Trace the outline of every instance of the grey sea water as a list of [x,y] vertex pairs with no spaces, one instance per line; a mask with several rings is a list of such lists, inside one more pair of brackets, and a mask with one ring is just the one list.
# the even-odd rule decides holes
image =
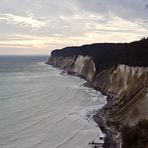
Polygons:
[[83,85],[85,81],[77,77],[65,74],[61,74],[62,71],[51,66],[44,64],[48,57],[40,56],[18,56],[1,56],[0,59],[0,148],[84,148],[91,147],[87,144],[92,141],[98,141],[100,136],[102,134],[96,123],[93,121],[92,116],[96,110],[103,106],[106,102],[106,98],[99,93],[92,89],[84,87]]

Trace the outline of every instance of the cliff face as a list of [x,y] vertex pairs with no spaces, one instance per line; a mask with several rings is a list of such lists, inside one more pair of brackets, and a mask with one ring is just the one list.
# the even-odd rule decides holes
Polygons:
[[139,121],[143,119],[148,119],[148,72],[148,68],[144,67],[130,67],[126,65],[118,65],[118,66],[110,68],[101,72],[93,79],[92,84],[93,86],[97,87],[107,93],[111,98],[110,103],[108,106],[108,110],[107,115],[110,120],[112,120],[123,123],[124,124],[134,125],[135,124]]
[[65,70],[69,72],[71,72],[79,75],[83,77],[88,81],[92,81],[93,78],[96,72],[95,64],[92,59],[92,58],[88,56],[84,56],[80,55],[79,56],[63,57],[55,57],[51,56],[48,61],[48,63],[55,66]]
[[108,119],[120,122],[123,124],[127,124],[131,125],[136,124],[139,120],[148,118],[148,68],[146,67],[133,67],[125,65],[121,65],[115,66],[102,71],[96,75],[96,71],[95,64],[91,57],[79,55],[80,56],[62,57],[55,57],[51,56],[49,59],[48,63],[50,64],[82,76],[91,83],[91,85],[106,93],[110,96],[111,99],[109,104],[108,105],[106,114],[108,117]]

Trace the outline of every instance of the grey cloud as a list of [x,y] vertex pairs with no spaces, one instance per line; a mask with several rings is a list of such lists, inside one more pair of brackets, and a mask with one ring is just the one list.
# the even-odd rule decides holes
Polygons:
[[[0,38],[1,41],[7,40],[12,41],[25,40],[29,40],[32,36],[32,38],[49,37],[66,40],[70,38],[77,38],[78,41],[81,36],[87,42],[92,41],[93,37],[88,38],[87,34],[91,33],[95,33],[101,36],[105,34],[110,36],[115,33],[126,33],[131,32],[135,38],[141,34],[143,35],[145,30],[144,31],[138,30],[129,28],[120,27],[116,26],[114,19],[116,16],[123,19],[139,25],[143,30],[143,28],[148,30],[148,23],[147,19],[148,13],[148,9],[145,9],[145,5],[147,0],[1,0],[0,5],[0,16],[3,15],[8,14],[16,16],[30,17],[45,24],[35,28],[33,24],[31,27],[30,21],[28,24],[24,21],[17,22],[17,19],[13,21],[8,19],[6,20],[0,20],[0,30],[1,36],[5,38],[3,39]],[[60,46],[53,43],[52,45],[53,47]],[[31,36],[29,37],[22,37],[24,36]],[[98,24],[101,27],[97,27]],[[21,35],[23,36],[16,36]],[[62,43],[61,42],[60,47]],[[66,45],[66,43],[63,44]]]
[[53,0],[55,1],[49,0],[10,0],[1,0],[0,11],[2,13],[11,13],[17,15],[21,15],[26,16],[28,14],[32,14],[39,17],[43,17],[58,16],[63,14],[68,15],[72,14],[73,12],[72,6],[73,8],[74,6],[74,5],[73,1],[65,0]]
[[98,13],[103,14],[108,14],[114,15],[125,18],[126,19],[143,19],[147,19],[148,13],[144,8],[145,6],[145,1],[143,0],[110,0],[84,0],[77,0],[77,3],[81,9],[85,9],[84,10]]

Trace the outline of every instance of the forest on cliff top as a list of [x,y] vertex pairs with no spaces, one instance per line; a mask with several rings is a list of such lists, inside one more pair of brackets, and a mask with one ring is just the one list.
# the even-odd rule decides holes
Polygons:
[[66,47],[62,49],[57,49],[52,51],[51,54],[53,56],[62,56],[64,57],[76,55],[76,56],[81,55],[87,55],[91,57],[94,61],[98,72],[110,67],[115,66],[119,64],[125,64],[131,66],[141,66],[145,67],[148,66],[148,38],[144,38],[140,40],[128,43],[99,43],[91,44],[80,46]]

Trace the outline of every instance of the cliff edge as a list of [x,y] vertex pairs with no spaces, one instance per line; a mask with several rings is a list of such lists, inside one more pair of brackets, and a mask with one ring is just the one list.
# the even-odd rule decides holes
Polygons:
[[[125,126],[132,127],[138,125],[138,123],[144,120],[148,120],[148,39],[142,39],[142,40],[129,43],[106,43],[86,45],[78,47],[68,47],[61,50],[54,50],[51,54],[47,63],[68,71],[69,73],[78,75],[82,77],[88,81],[88,84],[108,96],[107,103],[102,110],[101,109],[95,117],[96,120],[101,121],[104,126],[106,133],[109,131],[112,142],[108,143],[103,147],[109,148],[120,147],[124,147],[125,144],[121,144],[121,140],[125,143],[123,138],[125,133],[119,134]],[[148,144],[148,138],[145,144],[144,142],[145,147],[143,148],[147,148]],[[130,146],[127,147],[130,148]]]

